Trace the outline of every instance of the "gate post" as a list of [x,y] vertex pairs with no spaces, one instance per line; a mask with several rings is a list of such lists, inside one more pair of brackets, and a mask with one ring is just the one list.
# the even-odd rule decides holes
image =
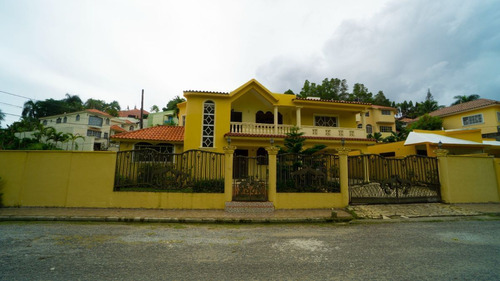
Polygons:
[[268,183],[268,200],[269,202],[273,202],[274,206],[276,207],[277,177],[277,156],[279,149],[279,148],[275,146],[270,146],[272,147],[267,147],[265,148],[268,153],[269,160],[268,163],[269,174]]
[[340,147],[335,149],[337,150],[339,156],[339,160],[340,184],[340,190],[342,198],[342,206],[344,207],[349,205],[349,197],[348,176],[348,154],[351,149],[344,147]]
[[225,166],[224,171],[225,176],[224,181],[224,194],[225,202],[230,202],[232,201],[233,185],[232,187],[233,181],[233,155],[236,148],[236,146],[233,146],[230,145],[223,147],[225,157],[225,161],[224,166]]
[[440,193],[442,202],[446,203],[450,203],[449,184],[448,177],[449,173],[448,164],[448,160],[447,156],[449,151],[445,149],[437,149],[435,152],[437,156],[438,162],[438,170],[440,186]]

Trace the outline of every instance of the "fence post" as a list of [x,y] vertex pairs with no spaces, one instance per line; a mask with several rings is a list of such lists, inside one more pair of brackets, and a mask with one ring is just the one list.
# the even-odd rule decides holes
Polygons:
[[268,201],[273,203],[276,208],[276,197],[277,187],[276,189],[277,181],[277,156],[279,149],[279,148],[275,146],[271,146],[265,148],[268,153],[269,160],[268,163],[269,174],[268,183]]
[[342,199],[342,206],[345,206],[344,207],[349,205],[349,201],[348,168],[348,154],[351,149],[344,147],[340,147],[335,149],[337,150],[339,156],[339,160],[340,184],[340,188]]
[[225,176],[224,179],[224,194],[225,202],[231,202],[232,200],[233,186],[232,188],[233,178],[233,155],[236,148],[236,146],[233,146],[229,145],[224,147],[223,148],[225,157],[224,166],[225,166],[224,171]]
[[438,162],[438,168],[440,187],[441,198],[442,202],[447,203],[451,202],[450,201],[449,187],[448,178],[449,173],[448,164],[448,160],[447,156],[449,152],[448,150],[444,149],[437,149],[435,152],[437,156]]
[[367,155],[362,155],[363,159],[364,178],[364,183],[368,183],[370,182],[369,167],[369,156]]

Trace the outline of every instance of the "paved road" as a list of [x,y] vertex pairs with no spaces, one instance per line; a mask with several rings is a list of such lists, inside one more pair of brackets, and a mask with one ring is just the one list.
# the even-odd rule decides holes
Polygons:
[[306,224],[302,225],[195,225],[173,224],[66,223],[60,222],[32,223],[0,223],[0,280],[250,280],[421,280],[500,280],[500,221],[492,221],[465,221],[338,225],[327,224],[323,225]]

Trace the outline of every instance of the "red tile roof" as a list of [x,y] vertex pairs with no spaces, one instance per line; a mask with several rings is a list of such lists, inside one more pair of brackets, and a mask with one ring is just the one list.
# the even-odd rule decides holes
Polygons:
[[166,126],[162,125],[129,132],[123,133],[118,134],[111,137],[112,139],[121,140],[142,140],[159,141],[180,142],[184,141],[184,126]]
[[451,115],[462,112],[468,111],[485,107],[493,105],[500,105],[500,102],[498,101],[486,99],[480,99],[476,100],[447,107],[439,109],[428,114],[431,116],[444,116]]
[[395,111],[397,111],[397,109],[392,107],[384,106],[376,105],[372,105],[372,108],[381,109],[385,109]]
[[[261,134],[257,134],[237,133],[227,133],[223,136],[228,137],[226,136],[235,137],[249,137],[254,138],[252,137],[271,138],[286,138],[286,135],[279,135]],[[308,139],[329,140],[341,140],[343,139],[347,141],[375,141],[374,139],[362,138],[348,138],[336,137],[316,136],[304,136],[302,137]]]
[[297,100],[300,101],[322,102],[338,103],[349,104],[354,104],[367,105],[371,105],[371,103],[360,102],[354,101],[336,100],[332,100],[316,99],[300,98],[296,98],[291,101]]
[[[119,117],[125,117],[134,116],[138,118],[140,118],[140,109],[131,109],[133,110],[118,111]],[[149,114],[149,112],[145,110],[144,109],[143,114]]]
[[98,114],[109,117],[114,117],[109,114],[105,112],[95,109],[86,109],[85,112]]
[[128,131],[124,129],[117,125],[112,125],[110,128],[110,130],[113,130],[117,132],[126,132]]
[[189,93],[197,93],[210,94],[214,94],[229,95],[229,93],[227,92],[210,91],[205,91],[189,90],[185,90],[182,92]]

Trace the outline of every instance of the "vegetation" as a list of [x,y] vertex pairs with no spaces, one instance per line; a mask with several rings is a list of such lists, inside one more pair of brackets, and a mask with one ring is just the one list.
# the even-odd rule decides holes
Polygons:
[[176,116],[178,119],[179,109],[176,104],[186,101],[185,99],[180,97],[181,96],[177,96],[175,97],[167,103],[166,107],[162,108],[163,111],[174,110]]
[[305,140],[305,138],[301,136],[305,133],[299,131],[299,127],[292,127],[289,133],[286,134],[286,138],[284,140],[284,144],[285,148],[280,148],[279,153],[300,153],[310,155],[315,153],[326,148],[326,145],[315,145],[311,148],[305,149],[304,151],[303,147]]
[[460,95],[454,96],[454,99],[457,100],[450,105],[455,105],[459,104],[476,100],[480,98],[480,96],[475,94],[471,95]]

